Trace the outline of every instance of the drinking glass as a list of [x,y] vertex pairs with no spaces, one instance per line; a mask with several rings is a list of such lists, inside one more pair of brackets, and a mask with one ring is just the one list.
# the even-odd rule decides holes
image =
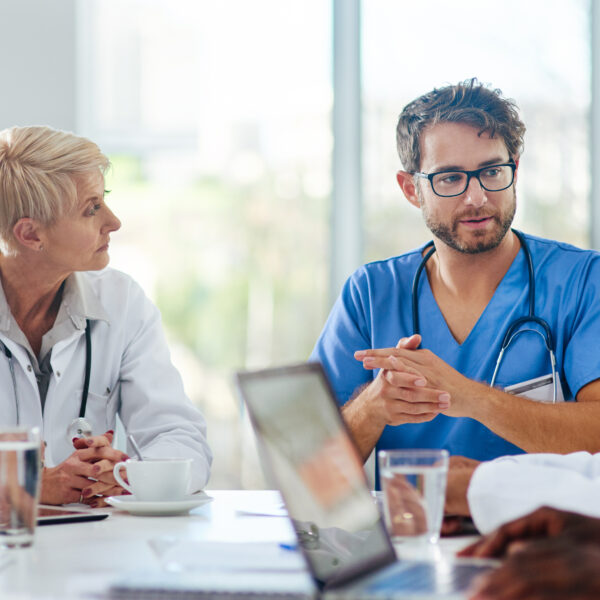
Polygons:
[[38,428],[15,427],[11,428],[2,427],[0,431],[0,547],[10,548],[30,546],[33,542],[36,523],[40,481],[40,433]]
[[436,543],[439,538],[444,509],[448,464],[448,452],[444,450],[383,450],[378,453],[380,479],[383,493],[384,507],[384,519],[393,542],[397,543],[413,541]]

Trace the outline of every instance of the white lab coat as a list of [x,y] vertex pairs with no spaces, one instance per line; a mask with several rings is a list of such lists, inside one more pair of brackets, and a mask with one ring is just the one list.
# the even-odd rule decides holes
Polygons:
[[[158,310],[132,278],[112,268],[96,272],[81,272],[71,275],[88,311],[97,317],[91,325],[92,360],[89,392],[85,417],[91,423],[94,436],[115,428],[116,414],[120,416],[127,432],[133,434],[144,455],[150,457],[188,457],[194,460],[192,490],[202,489],[208,481],[212,456],[206,440],[206,426],[203,416],[185,395],[181,378],[171,362]],[[17,390],[21,425],[40,426],[47,445],[45,455],[46,465],[53,466],[65,460],[74,450],[67,432],[69,426],[79,414],[85,367],[85,319],[66,304],[66,309],[76,328],[71,335],[53,346],[51,358],[52,373],[43,414],[35,374],[25,349],[0,332],[0,339],[12,353]],[[0,359],[0,425],[15,425],[17,420],[16,404],[9,361],[1,352]],[[0,329],[6,330],[9,316],[0,314]]]
[[492,461],[483,463],[475,470],[468,489],[468,502],[475,525],[484,534],[509,521],[525,515],[542,506],[548,506],[600,518],[600,453],[592,455],[586,452],[577,452],[568,455],[548,454],[529,454],[502,457]]

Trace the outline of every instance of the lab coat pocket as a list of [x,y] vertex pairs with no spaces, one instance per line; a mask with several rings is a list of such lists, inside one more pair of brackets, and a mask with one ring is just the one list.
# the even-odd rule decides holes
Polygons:
[[546,403],[565,402],[559,374],[556,372],[556,393],[555,395],[552,373],[505,387],[504,391],[511,394],[524,397],[536,401]]

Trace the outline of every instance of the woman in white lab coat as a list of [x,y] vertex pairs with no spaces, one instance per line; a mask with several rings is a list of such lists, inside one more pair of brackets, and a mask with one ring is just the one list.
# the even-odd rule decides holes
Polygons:
[[[111,446],[117,413],[147,457],[189,457],[194,459],[192,488],[201,490],[208,480],[212,456],[206,440],[206,424],[201,414],[185,396],[179,374],[172,365],[157,310],[130,276],[107,268],[110,235],[122,225],[105,203],[104,174],[110,163],[93,141],[46,127],[17,127],[0,131],[0,415],[0,426],[40,426],[46,446],[40,501],[55,504],[81,501],[95,506],[103,504],[103,497],[123,493],[112,477],[113,465],[125,456]],[[83,434],[91,437],[75,440]]]

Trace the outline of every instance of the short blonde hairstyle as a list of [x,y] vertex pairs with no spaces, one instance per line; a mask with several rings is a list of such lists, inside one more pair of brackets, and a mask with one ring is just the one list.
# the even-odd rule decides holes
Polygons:
[[4,254],[14,253],[17,248],[12,229],[19,219],[26,217],[34,219],[46,226],[50,225],[75,206],[77,198],[75,178],[99,171],[104,176],[111,163],[94,142],[67,132],[41,126],[25,127],[14,127],[0,131],[0,248]]

